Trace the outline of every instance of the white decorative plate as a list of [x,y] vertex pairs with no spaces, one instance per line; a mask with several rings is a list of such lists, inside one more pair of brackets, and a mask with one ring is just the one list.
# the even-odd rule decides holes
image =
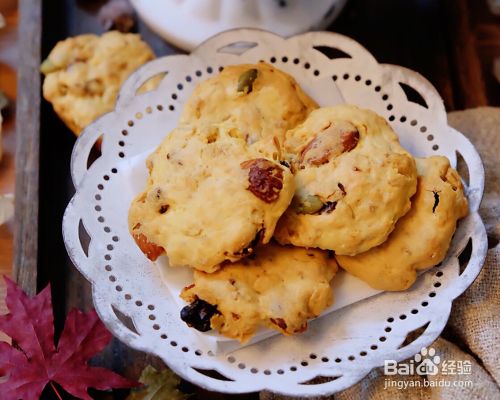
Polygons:
[[[471,284],[480,271],[486,254],[487,244],[484,226],[477,212],[484,187],[484,170],[476,150],[462,134],[448,126],[443,103],[435,89],[417,73],[397,66],[378,64],[371,54],[353,40],[338,34],[319,32],[305,34],[286,39],[264,31],[243,29],[226,32],[210,39],[191,54],[164,57],[147,64],[131,76],[123,86],[115,110],[90,125],[76,142],[72,159],[72,175],[77,192],[67,208],[63,222],[63,231],[67,249],[75,265],[92,284],[95,308],[110,330],[125,343],[135,348],[158,355],[178,374],[196,384],[214,391],[240,393],[266,389],[289,395],[317,395],[330,394],[349,387],[387,359],[401,360],[411,356],[435,340],[446,324],[453,300]],[[145,184],[145,168],[140,160],[155,148],[176,124],[182,105],[197,83],[217,73],[224,65],[258,61],[264,60],[293,75],[306,91],[322,105],[340,99],[374,110],[388,119],[400,137],[402,144],[416,156],[446,155],[455,166],[459,153],[466,162],[469,177],[466,188],[470,206],[470,215],[460,222],[447,258],[442,265],[422,274],[410,290],[398,293],[384,293],[355,303],[312,321],[306,333],[293,337],[276,336],[229,353],[222,351],[216,353],[210,343],[199,338],[201,334],[187,327],[179,318],[179,306],[161,281],[159,270],[139,251],[127,229],[127,215],[130,200]],[[157,91],[137,95],[136,91],[147,79],[161,73],[166,73]],[[102,155],[87,169],[89,151],[102,135]],[[411,341],[405,338],[419,327],[424,331]],[[467,246],[471,256],[459,263],[459,256]],[[87,250],[83,238],[85,230],[91,239]],[[124,323],[123,315],[129,317],[133,325]],[[310,381],[317,376],[329,378],[318,381]]]
[[303,0],[136,0],[130,0],[142,19],[159,35],[169,42],[185,50],[191,50],[210,37],[224,31],[242,27],[264,29],[286,37],[307,31],[325,29],[338,15],[348,0],[323,0],[317,1]]

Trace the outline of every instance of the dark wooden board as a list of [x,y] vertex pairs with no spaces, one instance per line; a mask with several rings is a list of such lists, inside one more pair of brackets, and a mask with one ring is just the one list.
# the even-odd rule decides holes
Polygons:
[[36,228],[38,222],[39,150],[40,127],[39,123],[40,107],[40,76],[38,72],[40,53],[41,27],[41,0],[22,0],[20,4],[19,41],[22,45],[23,50],[20,54],[21,59],[19,64],[17,89],[19,93],[16,106],[17,140],[16,152],[15,231],[14,235],[15,247],[13,276],[24,288],[30,294],[35,293],[37,288],[37,267],[38,235]]
[[[31,294],[51,282],[57,330],[61,330],[67,311],[73,307],[88,309],[92,306],[89,285],[73,266],[66,253],[61,232],[61,220],[66,206],[74,192],[69,169],[70,157],[75,138],[54,113],[51,106],[41,98],[39,63],[59,40],[78,34],[92,32],[99,33],[103,31],[96,17],[96,12],[104,2],[100,0],[21,0],[20,45],[22,58],[19,71],[17,118],[18,134],[17,165],[15,256],[14,277]],[[418,71],[434,84],[443,97],[448,110],[485,105],[500,105],[500,93],[492,72],[492,63],[495,57],[500,57],[500,29],[497,18],[489,14],[484,1],[468,0],[351,0],[339,18],[330,29],[350,36],[368,48],[380,62],[398,64]],[[114,339],[110,346],[92,362],[136,379],[144,366],[150,363],[161,367],[161,360],[129,348]],[[136,29],[153,48],[158,56],[178,53],[140,22]],[[185,387],[195,391],[199,399],[258,399],[258,394],[231,396],[205,393],[184,383]],[[124,393],[118,393],[115,398],[122,398]]]

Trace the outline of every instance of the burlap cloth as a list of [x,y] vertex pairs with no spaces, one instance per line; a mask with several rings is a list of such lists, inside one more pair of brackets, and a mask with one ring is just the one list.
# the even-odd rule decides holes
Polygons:
[[[437,375],[424,377],[416,375],[391,377],[395,380],[406,381],[442,380],[471,380],[473,384],[471,388],[452,387],[426,387],[399,389],[395,387],[383,388],[386,377],[381,368],[375,369],[359,383],[344,391],[322,399],[348,400],[355,399],[432,399],[457,400],[468,399],[489,400],[500,399],[500,350],[499,341],[500,319],[500,246],[497,242],[500,238],[500,162],[500,108],[486,107],[457,112],[453,112],[448,115],[450,125],[462,132],[472,141],[481,155],[485,167],[486,177],[485,194],[481,205],[480,212],[487,229],[489,241],[489,248],[485,265],[476,281],[454,303],[448,324],[442,335],[431,345],[440,357],[447,360],[470,360],[472,364],[470,375]],[[260,400],[282,400],[290,398],[266,392],[260,392]]]

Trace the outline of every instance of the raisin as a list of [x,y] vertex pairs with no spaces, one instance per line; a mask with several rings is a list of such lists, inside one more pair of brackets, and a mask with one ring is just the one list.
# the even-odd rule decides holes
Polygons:
[[434,204],[432,210],[433,213],[435,213],[435,211],[438,205],[440,200],[439,193],[435,191],[433,191],[434,199]]
[[329,214],[335,210],[337,203],[338,202],[332,201],[328,201],[319,211],[320,214],[325,212],[328,214]]
[[147,237],[144,234],[140,233],[138,234],[133,234],[133,237],[136,243],[142,252],[146,255],[149,260],[154,261],[161,255],[166,251],[162,247],[148,241]]
[[279,197],[280,192],[283,187],[283,169],[276,164],[268,160],[261,158],[258,159],[248,160],[240,164],[243,169],[249,169],[248,178],[250,184],[247,189],[260,199],[267,203],[271,203],[277,200]]
[[271,324],[272,322],[275,326],[276,325],[282,329],[285,330],[287,329],[287,325],[285,320],[282,318],[270,318]]
[[290,165],[287,161],[284,160],[280,161],[280,163],[281,165],[286,167],[286,168],[290,169]]
[[210,321],[213,315],[219,314],[216,306],[210,304],[205,301],[200,299],[197,299],[190,304],[186,306],[181,310],[180,315],[181,320],[185,322],[188,326],[198,330],[202,332],[206,332],[212,329]]
[[341,191],[344,197],[346,194],[345,188],[342,183],[339,182],[337,186],[338,186],[338,187]]
[[233,254],[236,256],[246,256],[251,255],[255,253],[255,249],[259,243],[261,243],[263,238],[265,234],[265,227],[257,232],[254,238],[249,244],[249,245],[238,252]]

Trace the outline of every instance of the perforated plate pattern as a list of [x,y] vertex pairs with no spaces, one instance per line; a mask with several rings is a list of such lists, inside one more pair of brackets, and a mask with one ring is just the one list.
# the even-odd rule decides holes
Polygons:
[[[333,393],[350,386],[387,359],[403,360],[434,341],[446,323],[453,300],[471,284],[483,265],[487,243],[483,224],[477,212],[484,187],[484,172],[480,158],[471,143],[460,133],[448,126],[442,101],[435,89],[417,73],[400,67],[380,64],[355,41],[337,34],[316,32],[285,39],[263,31],[241,29],[220,34],[206,42],[191,54],[164,57],[147,64],[131,76],[123,86],[114,112],[105,115],[88,127],[76,143],[72,159],[72,175],[77,192],[67,208],[63,223],[63,232],[68,252],[76,266],[91,283],[96,310],[114,335],[130,346],[162,357],[175,372],[198,385],[217,391],[239,393],[265,389],[291,395],[319,395]],[[165,291],[158,272],[137,248],[127,230],[127,214],[131,199],[140,189],[123,180],[134,161],[155,148],[175,125],[184,101],[197,83],[213,75],[225,65],[264,60],[292,74],[306,91],[321,104],[327,105],[341,94],[345,101],[372,109],[388,119],[406,147],[417,157],[443,153],[455,166],[458,152],[468,167],[467,195],[470,203],[470,215],[460,222],[447,258],[441,265],[423,274],[409,291],[398,293],[385,293],[360,302],[313,321],[306,333],[295,337],[278,336],[229,354],[215,354],[179,319],[177,306]],[[160,73],[167,73],[156,91],[136,95],[137,89],[149,78]],[[102,155],[87,169],[88,154],[99,136],[103,136]],[[115,309],[133,321],[135,330],[127,328],[116,315]],[[469,243],[472,255],[460,267],[458,257]],[[425,328],[422,334],[410,343],[405,342],[406,335],[421,327]],[[88,249],[84,250],[80,237],[84,229],[91,239]],[[329,377],[328,382],[313,384],[308,381],[318,376]],[[206,370],[217,370],[221,377],[213,378],[206,375]]]

